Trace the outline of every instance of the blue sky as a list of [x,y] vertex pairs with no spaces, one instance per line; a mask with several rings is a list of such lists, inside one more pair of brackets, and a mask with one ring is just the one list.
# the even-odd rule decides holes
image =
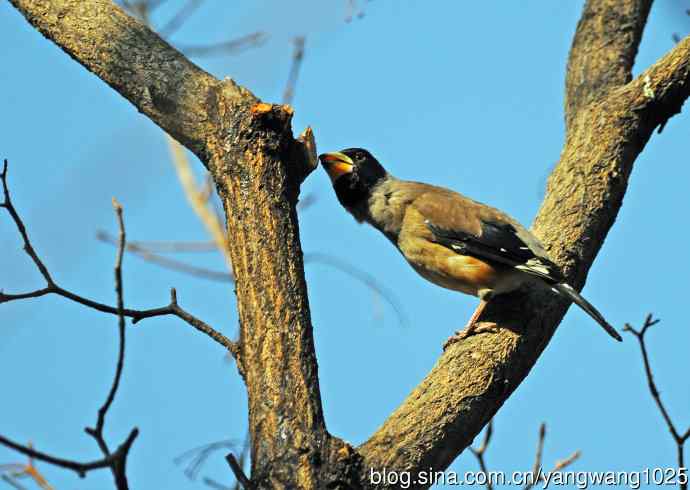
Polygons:
[[[197,63],[217,77],[231,76],[266,101],[279,102],[289,70],[292,36],[307,35],[306,53],[294,101],[294,131],[312,125],[320,152],[355,146],[368,147],[396,176],[443,185],[500,208],[529,225],[541,201],[547,175],[558,158],[563,140],[563,89],[566,58],[582,2],[361,2],[365,16],[346,23],[346,1],[252,2],[245,0],[226,6],[209,1],[171,41],[192,43],[215,42],[261,30],[271,35],[263,46],[234,56],[197,59]],[[117,231],[110,201],[114,195],[124,206],[128,235],[133,240],[204,240],[205,232],[186,203],[171,166],[162,132],[117,94],[33,30],[6,1],[0,4],[0,44],[4,61],[0,67],[0,157],[9,159],[11,191],[38,250],[60,285],[100,301],[114,303],[112,272],[114,249],[95,240],[96,230]],[[306,271],[328,429],[355,444],[363,442],[432,367],[447,336],[466,322],[478,300],[436,287],[418,277],[380,234],[356,223],[337,203],[326,175],[319,169],[306,180],[302,193],[316,195],[316,202],[300,214],[303,250],[328,254],[364,269],[393,290],[409,321],[401,326],[389,304],[355,279],[320,263],[308,263]],[[532,466],[539,423],[547,422],[545,468],[579,448],[583,456],[571,469],[633,471],[675,465],[675,447],[648,393],[636,341],[626,334],[624,344],[613,343],[583,312],[571,310],[531,374],[498,413],[487,459],[490,470],[527,470]],[[663,397],[680,430],[687,428],[690,396],[686,356],[690,338],[685,311],[690,263],[684,253],[690,241],[684,210],[690,205],[688,153],[690,119],[684,113],[672,119],[661,135],[655,134],[636,164],[622,210],[591,271],[584,293],[615,325],[640,324],[649,311],[663,320],[649,335],[650,356]],[[128,465],[132,487],[173,489],[206,488],[201,481],[189,481],[172,459],[189,448],[221,439],[242,440],[246,432],[246,397],[240,376],[218,346],[174,318],[158,318],[129,329],[125,369],[121,389],[108,417],[107,435],[114,444],[124,439],[132,425],[141,428]],[[97,448],[82,428],[93,423],[113,376],[117,343],[115,319],[55,297],[0,306],[0,378],[4,394],[0,410],[0,433],[15,440],[32,441],[38,449],[83,461],[98,457]],[[127,255],[124,267],[126,304],[142,309],[167,303],[169,286],[177,287],[181,305],[232,337],[238,329],[233,287],[166,271]],[[662,0],[655,3],[634,71],[638,73],[673,46],[672,33],[690,33],[687,4]],[[11,219],[4,212],[0,217],[0,287],[10,293],[38,288],[44,282],[23,252]],[[113,488],[108,472],[91,473],[83,482],[66,471],[39,465],[55,488]],[[232,477],[218,452],[200,474],[228,484]],[[222,269],[219,255],[189,256],[192,263]],[[476,470],[473,456],[465,452],[450,468],[457,471]],[[182,2],[170,0],[157,13],[153,22],[163,23]],[[0,447],[0,464],[24,460]]]

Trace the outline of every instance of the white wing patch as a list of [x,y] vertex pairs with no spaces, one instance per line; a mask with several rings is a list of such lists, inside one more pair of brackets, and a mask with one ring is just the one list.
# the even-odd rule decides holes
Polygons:
[[515,268],[530,273],[535,273],[539,275],[551,276],[552,272],[551,269],[537,258],[533,258],[528,261],[524,264],[516,265]]

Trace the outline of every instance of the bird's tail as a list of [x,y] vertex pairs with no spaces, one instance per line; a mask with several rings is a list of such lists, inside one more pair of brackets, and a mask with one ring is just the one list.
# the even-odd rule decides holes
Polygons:
[[565,283],[558,283],[553,287],[560,293],[566,296],[580,307],[595,320],[600,324],[609,335],[618,341],[622,341],[622,337],[620,335],[604,318],[599,311],[584,298],[573,288],[569,285]]

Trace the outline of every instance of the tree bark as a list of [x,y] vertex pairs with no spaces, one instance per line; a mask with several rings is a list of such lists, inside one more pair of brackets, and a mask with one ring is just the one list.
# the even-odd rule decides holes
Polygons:
[[[149,29],[106,0],[10,0],[29,22],[65,51],[128,99],[135,107],[196,154],[210,170],[225,207],[240,322],[238,366],[248,389],[250,430],[252,442],[252,483],[258,488],[370,488],[369,468],[414,472],[445,469],[471,441],[526,376],[549,341],[568,306],[550,295],[522,292],[490,302],[481,318],[502,326],[498,334],[473,336],[448,348],[425,379],[365,444],[355,450],[327,432],[323,417],[296,211],[300,184],[314,166],[303,141],[292,138],[291,107],[267,104],[230,80],[218,81],[194,65]],[[548,192],[533,227],[574,287],[581,287],[622,203],[632,165],[654,130],[679,110],[690,91],[690,38],[686,38],[661,60],[632,82],[630,72],[652,1],[589,0],[586,5],[571,49],[566,88],[567,139],[559,163],[550,178]]]

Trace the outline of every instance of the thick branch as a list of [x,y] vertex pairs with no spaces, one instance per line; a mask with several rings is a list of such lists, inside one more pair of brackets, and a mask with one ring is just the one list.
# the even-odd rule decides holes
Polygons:
[[622,85],[630,81],[632,77],[631,72],[638,48],[653,0],[587,0],[579,22],[572,45],[567,68],[565,110],[567,126],[580,109],[596,98],[606,94],[610,88]]
[[[212,173],[225,207],[241,327],[239,365],[246,380],[249,398],[249,423],[252,436],[252,484],[259,488],[352,488],[352,471],[361,471],[360,483],[366,485],[368,467],[396,470],[443,469],[465,448],[529,372],[568,307],[552,297],[524,294],[492,301],[482,317],[504,327],[496,334],[476,335],[449,348],[426,378],[358,452],[327,434],[323,418],[296,210],[299,185],[313,167],[309,145],[292,138],[290,107],[260,103],[253,95],[229,81],[219,82],[191,64],[149,30],[103,0],[11,0],[32,23],[93,72],[105,80],[172,135],[199,155]],[[654,129],[679,109],[687,94],[687,39],[639,80],[625,86],[649,4],[629,2],[619,18],[632,35],[621,43],[607,35],[623,61],[610,73],[601,59],[581,70],[576,59],[571,62],[571,71],[581,73],[580,78],[568,77],[571,83],[568,138],[562,157],[550,180],[549,192],[533,227],[573,284],[580,287],[619,209],[633,163]],[[592,18],[582,22],[573,56],[585,45],[594,27],[604,25],[608,9],[585,10]],[[609,4],[601,0],[587,6]]]
[[[493,321],[503,328],[496,334],[487,334],[471,337],[447,350],[430,373],[372,437],[358,450],[364,458],[363,472],[376,468],[416,471],[427,468],[444,469],[469,444],[529,372],[551,337],[569,305],[548,294],[518,293],[491,301],[480,320]],[[547,195],[533,226],[534,231],[544,242],[554,260],[563,267],[569,282],[581,289],[591,265],[617,215],[634,161],[645,145],[654,129],[679,110],[683,102],[690,94],[690,36],[634,81],[609,93],[606,97],[580,111],[575,119],[559,163],[550,178]],[[592,336],[601,334],[592,326]],[[596,341],[608,341],[603,336]]]
[[[296,210],[300,184],[315,165],[315,146],[309,130],[298,141],[293,138],[291,127],[292,110],[288,107],[266,104],[229,80],[220,83],[192,64],[149,29],[106,0],[10,0],[33,25],[91,71],[104,80],[180,142],[195,152],[211,171],[224,204],[232,240],[228,240],[235,274],[241,332],[238,364],[248,387],[250,429],[252,436],[252,482],[260,488],[277,485],[287,488],[326,488],[322,475],[328,472],[312,462],[328,460],[331,448],[323,417]],[[180,315],[173,302],[165,311]]]

